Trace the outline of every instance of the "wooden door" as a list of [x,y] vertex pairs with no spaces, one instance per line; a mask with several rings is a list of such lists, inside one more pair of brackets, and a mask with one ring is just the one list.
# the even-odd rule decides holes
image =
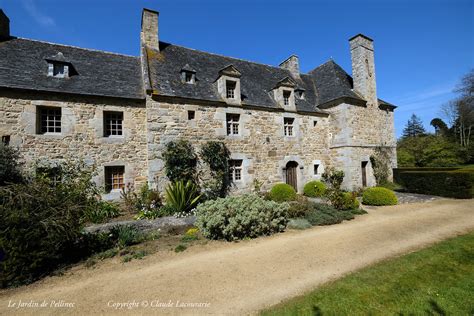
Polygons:
[[367,186],[367,167],[368,161],[362,161],[361,165],[362,175],[362,186],[365,187]]
[[286,183],[290,185],[297,191],[297,168],[298,164],[296,162],[292,161],[291,161],[287,163],[286,168]]

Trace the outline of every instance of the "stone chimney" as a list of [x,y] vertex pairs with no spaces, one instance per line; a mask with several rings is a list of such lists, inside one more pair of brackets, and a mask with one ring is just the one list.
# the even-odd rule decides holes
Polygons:
[[10,37],[10,21],[9,19],[3,11],[4,10],[0,9],[0,39],[6,39]]
[[300,78],[299,60],[298,56],[294,55],[292,55],[289,57],[278,66],[289,71],[294,78]]
[[377,105],[376,81],[374,59],[374,51],[373,40],[363,34],[359,34],[349,39],[350,45],[352,64],[352,73],[354,90],[358,93],[369,103],[373,105]]
[[159,51],[158,21],[159,12],[144,8],[142,13],[141,34],[141,47],[148,47]]

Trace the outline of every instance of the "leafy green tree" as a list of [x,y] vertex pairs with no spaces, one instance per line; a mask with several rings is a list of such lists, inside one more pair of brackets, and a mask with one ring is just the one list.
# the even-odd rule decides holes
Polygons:
[[427,136],[403,138],[398,142],[397,156],[398,160],[398,165],[401,167],[446,167],[460,164],[464,162],[465,151],[458,145],[450,141],[444,137],[439,137],[432,135],[425,135]]
[[438,118],[435,118],[431,120],[430,125],[434,127],[435,131],[435,134],[439,136],[443,135],[446,136],[448,131],[448,127],[447,125],[442,119]]
[[18,183],[23,181],[22,173],[20,169],[20,165],[18,161],[19,157],[18,152],[13,148],[2,143],[0,143],[0,186],[3,186],[7,184]]
[[424,127],[420,118],[414,114],[413,113],[411,117],[408,121],[403,131],[403,138],[422,136],[422,135],[426,135],[426,131]]

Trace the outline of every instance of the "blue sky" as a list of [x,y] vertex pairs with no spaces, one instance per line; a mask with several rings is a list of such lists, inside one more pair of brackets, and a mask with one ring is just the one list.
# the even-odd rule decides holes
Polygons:
[[378,96],[399,106],[394,117],[398,136],[412,113],[419,115],[428,129],[430,120],[441,115],[439,107],[454,96],[452,92],[462,75],[474,67],[474,0],[449,0],[309,1],[278,1],[248,0],[244,1],[168,0],[94,0],[0,0],[0,6],[11,19],[11,33],[16,36],[133,55],[138,55],[141,9],[145,7],[160,11],[159,31],[161,40],[197,49],[272,65],[277,65],[291,54],[297,54],[300,58],[301,71],[306,72],[332,58],[350,74],[351,69],[348,39],[358,33],[363,33],[374,39]]

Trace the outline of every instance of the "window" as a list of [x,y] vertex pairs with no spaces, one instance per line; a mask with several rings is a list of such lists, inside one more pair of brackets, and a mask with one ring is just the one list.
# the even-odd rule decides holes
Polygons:
[[229,175],[230,179],[232,182],[237,181],[241,181],[242,179],[242,160],[229,160]]
[[2,140],[3,145],[8,146],[10,142],[10,135],[5,135],[1,137],[1,142]]
[[195,111],[188,111],[188,120],[194,120],[195,118]]
[[236,82],[234,81],[227,80],[226,83],[226,97],[230,99],[234,99],[235,97]]
[[318,174],[319,164],[314,164],[314,175],[317,175]]
[[239,123],[240,115],[238,114],[227,114],[226,120],[227,122],[227,135],[238,135],[239,133]]
[[59,184],[62,180],[61,173],[61,169],[58,167],[40,167],[36,169],[36,176],[42,178],[48,179],[50,181],[51,185],[55,186]]
[[124,182],[124,177],[125,167],[123,166],[111,166],[109,167],[105,167],[105,183],[106,191],[109,192],[113,190],[120,190],[124,188],[125,187]]
[[61,107],[38,107],[38,134],[55,133],[61,133]]
[[302,90],[295,90],[295,93],[298,98],[298,99],[303,100],[304,98],[304,91]]
[[283,90],[283,97],[284,105],[287,106],[291,103],[290,102],[291,91],[289,91],[285,90],[284,92]]
[[313,123],[313,127],[316,127],[317,125],[317,120],[314,120]]
[[53,75],[54,77],[58,77],[63,78],[65,75],[65,65],[63,64],[59,64],[55,63],[54,65],[53,63]]
[[294,136],[294,118],[284,118],[284,135],[287,136]]
[[104,112],[104,137],[118,136],[122,136],[123,134],[123,112],[106,112],[108,111]]
[[194,71],[189,71],[183,70],[181,74],[182,81],[183,83],[194,84],[195,82],[195,75]]

